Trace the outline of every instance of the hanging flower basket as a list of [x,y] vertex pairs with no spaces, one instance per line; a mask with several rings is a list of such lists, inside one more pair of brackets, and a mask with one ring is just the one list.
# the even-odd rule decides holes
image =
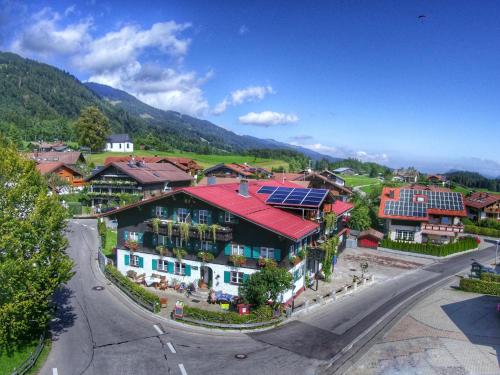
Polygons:
[[241,266],[245,265],[246,261],[246,258],[242,255],[232,255],[229,257],[229,261],[235,266]]

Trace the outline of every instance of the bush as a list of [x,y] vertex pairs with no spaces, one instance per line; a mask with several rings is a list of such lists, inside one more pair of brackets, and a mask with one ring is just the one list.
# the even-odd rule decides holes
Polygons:
[[426,243],[416,243],[400,241],[394,241],[387,238],[382,240],[381,247],[397,250],[417,253],[435,256],[445,256],[464,251],[477,248],[477,242],[475,238],[469,237],[463,237],[452,243],[441,245]]
[[484,272],[482,272],[480,276],[480,279],[487,282],[495,282],[500,283],[500,275]]
[[202,321],[227,324],[240,324],[271,321],[273,317],[273,310],[268,306],[262,306],[253,311],[248,315],[239,315],[237,312],[231,311],[226,312],[222,311],[209,311],[194,307],[186,306],[184,308],[184,312],[189,318]]
[[97,225],[98,233],[101,239],[101,248],[105,248],[106,246],[106,233],[107,229],[105,224],[104,222],[99,220]]
[[465,278],[461,278],[459,288],[465,291],[470,292],[500,296],[500,282],[490,282],[481,280]]
[[154,306],[154,312],[159,312],[160,306],[160,301],[159,296],[145,289],[139,285],[135,284],[132,280],[123,275],[114,267],[110,265],[106,265],[105,271],[108,277],[114,282],[119,284],[123,287],[134,297]]
[[471,233],[474,234],[500,238],[500,230],[488,227],[475,225],[465,225],[463,230],[467,233]]

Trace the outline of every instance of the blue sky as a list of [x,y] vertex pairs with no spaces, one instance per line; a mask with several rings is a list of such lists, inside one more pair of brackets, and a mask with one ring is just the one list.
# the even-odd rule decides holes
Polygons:
[[444,171],[451,168],[474,169],[489,175],[500,175],[499,136],[500,98],[500,2],[496,1],[436,1],[332,1],[309,2],[287,1],[183,1],[133,2],[69,1],[20,3],[4,0],[0,17],[1,48],[56,65],[75,74],[80,80],[93,80],[126,90],[151,105],[165,109],[172,109],[204,118],[235,132],[294,143],[336,156],[350,156],[381,162],[394,167],[413,165],[428,171]]

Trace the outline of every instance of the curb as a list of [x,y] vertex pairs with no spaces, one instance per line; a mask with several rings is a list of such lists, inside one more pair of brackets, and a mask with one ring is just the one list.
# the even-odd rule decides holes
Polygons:
[[474,252],[480,250],[480,248],[479,247],[472,249],[456,253],[441,257],[417,253],[403,251],[390,249],[381,247],[377,247],[377,251],[389,253],[398,255],[412,256],[412,257],[428,259],[435,260],[444,260],[452,258],[460,255]]

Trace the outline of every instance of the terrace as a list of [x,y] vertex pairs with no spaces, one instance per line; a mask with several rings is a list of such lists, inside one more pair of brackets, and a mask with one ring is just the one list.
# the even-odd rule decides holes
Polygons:
[[[188,237],[196,239],[213,239],[215,231],[215,240],[225,242],[231,241],[233,238],[233,228],[218,225],[210,226],[207,225],[205,229],[199,223],[198,225],[189,223],[176,223],[170,220],[160,220],[158,224],[158,234],[162,235],[183,237],[182,232],[182,227],[188,224]],[[154,227],[153,220],[148,220],[147,223],[154,231]]]

